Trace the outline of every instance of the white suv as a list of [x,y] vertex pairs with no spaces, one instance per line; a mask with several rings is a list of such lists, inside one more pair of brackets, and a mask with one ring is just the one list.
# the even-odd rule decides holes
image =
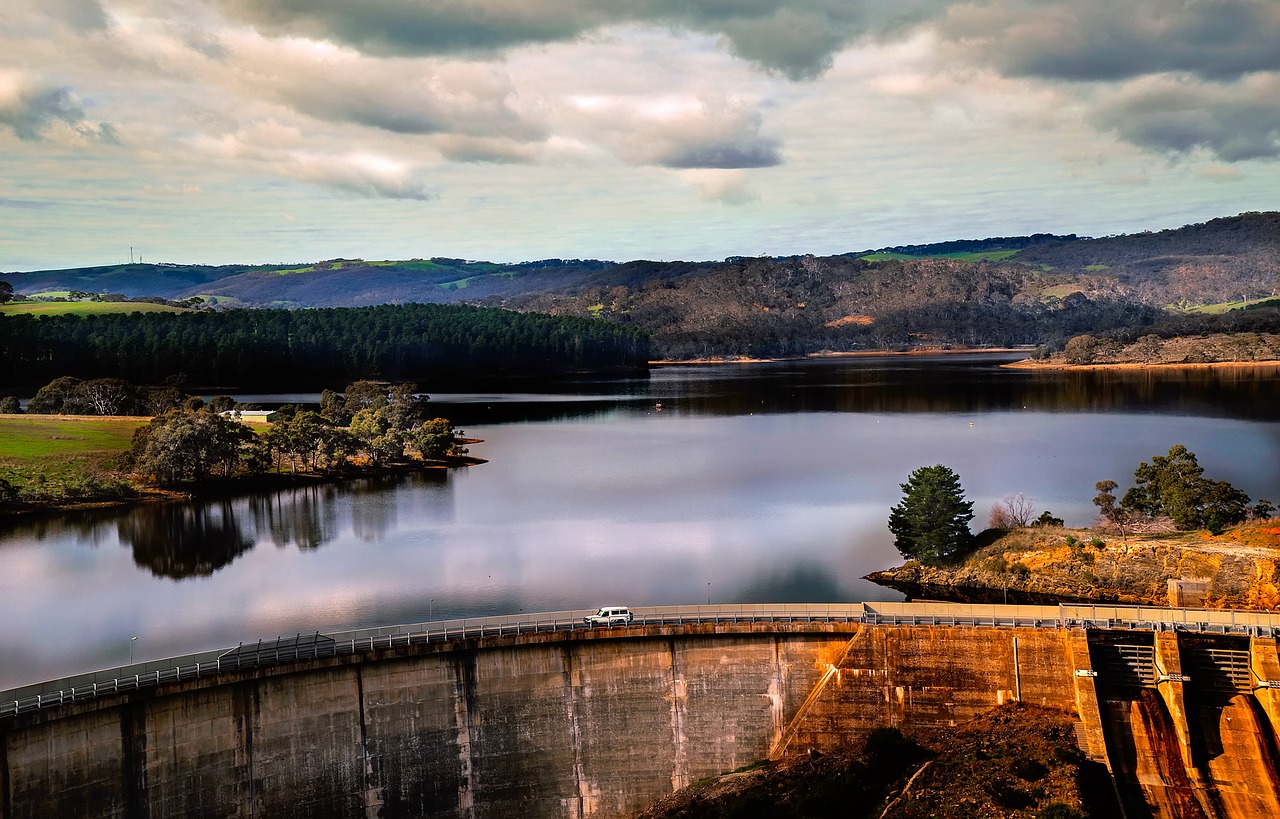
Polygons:
[[595,614],[584,618],[584,622],[589,626],[629,625],[634,617],[628,607],[617,606],[601,607]]

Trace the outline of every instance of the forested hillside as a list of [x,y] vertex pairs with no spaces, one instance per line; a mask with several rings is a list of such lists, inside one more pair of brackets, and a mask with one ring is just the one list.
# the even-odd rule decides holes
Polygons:
[[[684,271],[679,278],[650,279],[641,283],[583,287],[575,293],[507,298],[503,303],[518,309],[603,317],[651,332],[658,355],[681,358],[715,355],[791,355],[822,350],[894,349],[950,345],[995,346],[1061,343],[1074,335],[1151,324],[1160,314],[1156,308],[1107,293],[1071,294],[1064,298],[1045,294],[1046,286],[1059,282],[1024,267],[941,259],[868,261],[844,257],[749,259]],[[614,276],[630,267],[625,264],[609,272]]]
[[[898,246],[823,257],[736,257],[723,261],[689,262],[549,260],[508,265],[443,258],[390,262],[335,260],[295,266],[217,267],[142,265],[3,275],[19,293],[61,288],[180,299],[202,296],[221,306],[298,307],[457,302],[609,321],[652,334],[656,356],[790,355],[819,351],[971,345],[1062,345],[1072,336],[1163,332],[1174,312],[1210,305],[1247,304],[1280,294],[1280,213],[1247,213],[1171,230],[1095,239],[1043,234]],[[1203,319],[1195,315],[1184,320],[1194,332]]]
[[1051,243],[1028,248],[1014,256],[1015,261],[1049,270],[1092,273],[1113,280],[1136,299],[1157,304],[1201,304],[1280,295],[1280,212],[1254,213],[1213,220],[1177,229],[1072,242]]
[[325,386],[363,379],[422,380],[444,377],[476,379],[578,372],[631,372],[644,369],[649,355],[647,337],[634,329],[593,319],[550,316],[464,306],[419,304],[346,309],[209,311],[178,314],[0,316],[0,385],[39,386],[61,376],[88,378],[120,377],[143,383],[183,382],[192,384],[281,389]]

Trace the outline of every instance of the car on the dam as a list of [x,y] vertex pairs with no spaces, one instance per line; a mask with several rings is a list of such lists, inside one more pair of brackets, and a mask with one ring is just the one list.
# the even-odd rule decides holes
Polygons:
[[602,607],[594,614],[584,618],[584,622],[589,626],[593,627],[597,626],[624,625],[630,624],[633,618],[633,614],[628,607],[616,606]]

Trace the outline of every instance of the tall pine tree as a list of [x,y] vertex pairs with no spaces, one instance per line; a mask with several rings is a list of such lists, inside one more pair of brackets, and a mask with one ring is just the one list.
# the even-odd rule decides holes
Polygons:
[[895,546],[904,557],[931,564],[947,561],[964,553],[974,540],[967,523],[974,517],[973,503],[965,500],[959,477],[954,471],[943,465],[916,468],[901,487],[904,493],[903,500],[891,509],[888,526],[895,537]]

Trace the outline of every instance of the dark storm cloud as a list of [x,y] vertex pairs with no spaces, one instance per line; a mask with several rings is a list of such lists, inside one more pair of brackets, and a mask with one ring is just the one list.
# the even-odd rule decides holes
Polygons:
[[939,33],[972,59],[988,63],[1005,75],[1072,81],[1100,81],[1121,80],[1154,73],[1177,72],[1215,81],[1231,80],[1252,72],[1273,70],[1280,66],[1280,4],[1269,0],[1082,0],[1048,3],[1031,0],[1008,0],[1004,2],[956,4],[939,23]]
[[773,167],[782,164],[782,159],[777,144],[769,140],[758,139],[754,141],[740,144],[709,144],[689,146],[659,159],[657,164],[676,169],[739,169]]
[[570,41],[606,26],[630,23],[668,27],[724,37],[729,49],[738,56],[795,79],[811,78],[825,69],[838,49],[862,35],[897,29],[941,6],[939,0],[759,0],[690,2],[681,0],[400,0],[215,0],[230,14],[271,34],[296,34],[334,40],[375,55],[487,54],[523,45]]
[[1226,162],[1280,158],[1280,74],[1254,76],[1247,81],[1225,85],[1165,82],[1123,93],[1099,109],[1096,115],[1097,122],[1134,144],[1164,152],[1181,153],[1203,150]]
[[7,102],[0,101],[0,124],[9,127],[18,138],[27,141],[39,140],[50,124],[62,122],[77,127],[85,121],[85,112],[70,88],[29,87]]
[[1224,162],[1276,158],[1280,103],[1280,22],[1280,3],[1271,0],[1094,0],[1001,0],[954,5],[936,24],[947,55],[959,62],[986,65],[1005,77],[1033,78],[1058,83],[1091,85],[1084,100],[1095,123],[1143,149],[1179,154],[1206,151]]

